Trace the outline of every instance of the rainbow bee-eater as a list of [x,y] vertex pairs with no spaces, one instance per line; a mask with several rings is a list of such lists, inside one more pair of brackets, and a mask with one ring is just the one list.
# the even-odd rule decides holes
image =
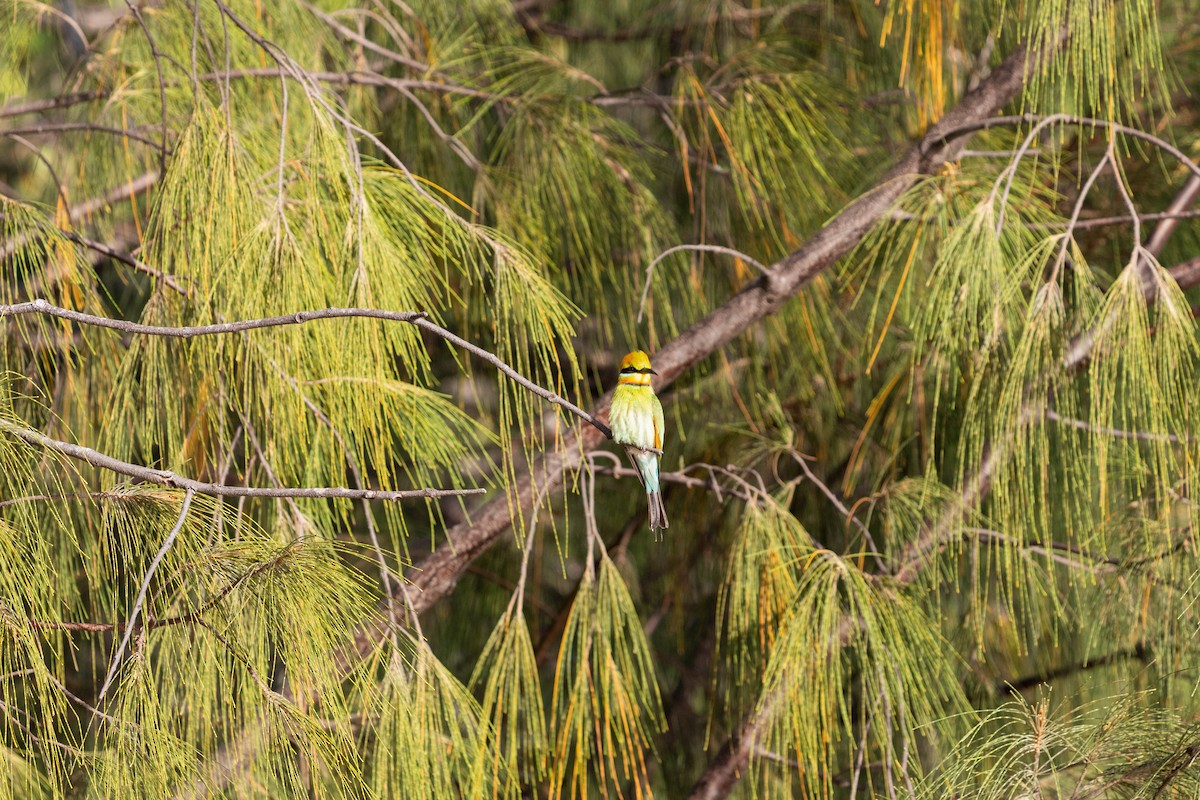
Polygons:
[[610,421],[614,440],[624,446],[648,495],[650,530],[668,528],[668,523],[660,491],[659,476],[660,453],[664,436],[664,418],[662,406],[651,384],[651,376],[656,374],[646,353],[634,350],[622,359],[618,385],[614,391],[610,414]]

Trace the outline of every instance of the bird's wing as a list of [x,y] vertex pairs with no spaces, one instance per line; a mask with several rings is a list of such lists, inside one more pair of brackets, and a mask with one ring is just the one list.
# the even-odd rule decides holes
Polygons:
[[657,397],[653,397],[653,415],[654,437],[654,448],[661,450],[665,431],[663,407]]

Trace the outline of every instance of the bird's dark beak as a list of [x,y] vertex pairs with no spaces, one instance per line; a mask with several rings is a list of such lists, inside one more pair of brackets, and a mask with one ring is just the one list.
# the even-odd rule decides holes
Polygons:
[[656,370],[650,369],[649,372],[649,374],[655,375],[657,376],[658,374]]

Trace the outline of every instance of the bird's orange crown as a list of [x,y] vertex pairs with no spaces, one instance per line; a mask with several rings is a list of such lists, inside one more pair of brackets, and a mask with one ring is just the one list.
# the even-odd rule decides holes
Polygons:
[[628,353],[622,360],[620,372],[624,373],[633,372],[655,374],[651,368],[651,364],[648,356],[644,351],[639,350]]

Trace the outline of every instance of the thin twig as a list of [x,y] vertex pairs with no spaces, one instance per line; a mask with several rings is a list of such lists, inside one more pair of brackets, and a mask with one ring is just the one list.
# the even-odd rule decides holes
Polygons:
[[1134,439],[1143,441],[1181,443],[1180,437],[1172,434],[1158,434],[1142,431],[1129,431],[1101,426],[1096,426],[1085,421],[1063,416],[1052,409],[1046,409],[1045,414],[1046,418],[1074,428],[1098,434],[1127,439]]
[[850,789],[849,798],[858,798],[857,789],[859,780],[864,764],[867,744],[866,740],[873,722],[873,718],[868,718],[864,724],[859,744],[857,748],[857,754],[850,784]]
[[83,752],[77,748],[70,746],[52,738],[44,738],[36,733],[17,716],[11,712],[22,710],[0,700],[0,711],[4,712],[9,721],[24,731],[30,740],[45,745],[52,746],[68,754],[78,758],[84,756]]
[[18,103],[0,107],[0,119],[9,118],[48,111],[107,98],[112,91],[108,89],[97,89],[88,91],[61,95],[50,99]]
[[143,632],[171,626],[203,624],[205,614],[219,606],[233,591],[252,578],[278,566],[286,557],[288,550],[284,549],[267,561],[256,565],[244,572],[225,586],[202,606],[194,611],[169,617],[157,618],[146,614],[142,620],[131,623],[106,623],[87,621],[56,621],[33,619],[25,621],[33,629],[89,633],[99,633],[125,631]]
[[[763,484],[762,476],[752,469],[742,470],[752,475],[758,486],[746,480],[729,467],[723,467],[703,462],[694,462],[677,471],[659,472],[660,482],[677,484],[713,492],[718,502],[725,503],[725,496],[734,497],[747,503],[773,503],[772,497]],[[585,460],[592,462],[599,457],[612,461],[612,467],[589,467],[597,474],[604,474],[618,479],[640,476],[636,469],[623,466],[617,456],[607,450],[594,450],[585,454]],[[718,475],[728,478],[734,485],[722,487],[716,480]],[[709,473],[707,479],[695,477],[688,473],[702,471]],[[783,488],[797,482],[798,480],[782,484]]]
[[91,198],[69,209],[69,216],[72,221],[85,218],[109,205],[128,199],[149,189],[160,179],[162,173],[157,170],[152,170],[129,180],[125,183],[115,187],[99,197]]
[[[63,207],[67,207],[66,185],[61,181],[53,164],[39,148],[27,139],[17,133],[10,133],[8,136],[31,152],[46,168],[54,183],[57,200]],[[14,242],[19,242],[24,238],[20,236],[13,238],[5,247],[5,258],[11,252],[15,252]],[[10,252],[8,247],[14,247]]]
[[1123,177],[1115,151],[1115,142],[1110,139],[1106,153],[1113,168],[1114,178],[1120,195],[1132,220],[1133,232],[1133,240],[1135,251],[1133,260],[1137,260],[1137,251],[1141,246],[1141,218]]
[[193,489],[188,489],[185,494],[179,515],[174,526],[151,562],[141,584],[122,638],[96,700],[97,705],[102,702],[115,676],[134,630],[134,626],[141,611],[150,582],[159,565],[165,557],[184,525],[195,493]]
[[[409,91],[424,91],[442,94],[462,96],[491,101],[502,101],[503,97],[492,93],[452,83],[434,80],[393,78],[375,71],[358,69],[341,72],[317,71],[308,71],[306,76],[320,83],[347,86],[369,86],[394,89],[398,92]],[[198,76],[201,81],[215,81],[246,80],[254,78],[275,78],[281,75],[292,76],[293,71],[280,68],[244,68],[205,73]]]
[[[753,502],[755,497],[746,493],[732,491],[728,488],[723,491],[715,482],[712,476],[707,480],[691,476],[680,472],[662,472],[659,476],[661,482],[668,483],[673,483],[704,490],[713,491],[719,501],[723,501],[723,496],[737,497],[748,502]],[[618,479],[627,478],[635,478],[640,475],[635,468],[620,466],[619,463],[611,467],[596,467],[597,474],[604,474]],[[594,451],[588,456],[611,456],[615,462],[617,458],[606,451]]]
[[[394,629],[399,628],[399,622],[390,600],[394,597],[392,579],[392,571],[388,564],[378,536],[377,527],[372,506],[364,499],[361,503],[369,538],[379,566],[381,582],[386,597],[389,601],[389,619]],[[341,433],[325,413],[299,389],[298,382],[292,379],[295,387],[303,402],[313,415],[329,429],[342,448],[344,457],[356,487],[362,489],[365,485],[362,473],[358,466],[357,461]],[[404,597],[407,607],[412,608],[411,597],[404,583],[403,575],[398,577],[401,582],[400,593]],[[419,618],[415,611],[411,615],[413,626],[418,635],[422,635]]]
[[85,492],[65,494],[49,495],[43,494],[26,496],[0,501],[0,509],[7,506],[34,502],[93,499],[103,497],[115,497],[114,493],[102,491],[98,492]]
[[643,317],[651,286],[654,268],[659,263],[667,257],[677,252],[688,251],[709,252],[732,256],[752,265],[765,275],[769,273],[769,269],[762,263],[746,254],[732,248],[706,244],[684,244],[671,247],[660,254],[647,265],[645,282],[641,296],[637,318],[637,322],[641,322]]
[[21,135],[26,136],[39,136],[57,133],[76,132],[93,132],[110,134],[114,136],[131,139],[145,144],[161,151],[164,157],[171,154],[171,148],[149,137],[128,129],[88,122],[78,123],[49,123],[0,129],[0,135],[9,136]]
[[429,66],[412,58],[388,49],[342,25],[331,16],[325,13],[315,6],[302,0],[300,4],[316,17],[322,21],[341,37],[396,63],[422,73],[429,71]]
[[1030,131],[1007,167],[996,180],[989,195],[988,204],[994,203],[1001,180],[1004,180],[1004,191],[1000,201],[1000,211],[997,216],[996,230],[997,236],[1001,232],[1008,200],[1016,173],[1021,161],[1030,148],[1038,133],[1045,127],[1056,121],[1064,119],[1063,115],[1051,115],[1037,123]]
[[102,255],[129,266],[135,270],[161,281],[175,292],[187,296],[189,290],[179,282],[183,279],[154,268],[129,254],[125,253],[106,244],[81,235],[74,231],[62,231],[63,235],[68,239]]
[[792,458],[798,463],[808,480],[816,486],[821,493],[825,495],[846,520],[854,524],[863,535],[881,569],[887,570],[881,558],[881,552],[874,540],[869,528],[848,509],[841,500],[823,481],[819,480],[815,474],[808,465],[806,457],[797,451],[791,451]]
[[[1182,220],[1200,218],[1200,210],[1194,209],[1140,214],[1137,218],[1142,222]],[[1124,224],[1132,222],[1133,218],[1127,215],[1115,215],[1111,216],[1087,218],[1079,220],[1073,226],[1076,230]],[[1068,223],[1058,222],[1030,223],[1029,227],[1033,229],[1060,229],[1066,227]],[[1200,187],[1200,179],[1196,184]],[[1156,234],[1160,227],[1156,229]]]
[[949,141],[966,134],[998,127],[1007,127],[1048,121],[1070,125],[1095,127],[1109,129],[1131,137],[1141,139],[1157,147],[1170,155],[1182,164],[1192,174],[1200,177],[1200,165],[1171,143],[1151,133],[1114,122],[1097,118],[1060,114],[1044,117],[1034,114],[1023,114],[1010,116],[997,116],[973,121],[949,127],[939,131],[936,139],[928,140],[921,146],[931,148],[942,142]]
[[93,715],[111,723],[122,724],[127,724],[133,727],[139,727],[134,723],[125,721],[107,714],[70,691],[67,686],[52,675],[47,674],[47,679],[59,689],[69,700],[86,709]]
[[195,326],[170,326],[146,325],[131,321],[93,315],[52,305],[44,299],[39,298],[28,302],[9,305],[0,305],[0,317],[37,313],[49,315],[91,326],[107,328],[133,334],[182,338],[226,334],[255,329],[305,323],[320,319],[355,317],[367,317],[411,323],[425,316],[425,312],[397,312],[360,308],[330,308],[314,311],[238,321]]
[[[72,221],[80,220],[107,206],[141,193],[158,181],[161,173],[154,169],[110,190],[102,196],[91,198],[68,209],[68,218]],[[6,259],[28,243],[38,234],[35,230],[11,238],[0,246],[0,260]]]
[[196,623],[210,632],[226,649],[232,655],[246,668],[251,677],[264,693],[270,697],[279,698],[283,697],[280,692],[275,691],[264,679],[245,654],[239,651],[227,637],[221,633],[210,623],[202,619],[197,619]]
[[[276,475],[258,438],[250,420],[245,412],[239,411],[238,416],[247,441],[250,445],[258,462],[262,467],[267,479],[275,489],[283,488],[283,484]],[[297,535],[297,539],[301,540],[305,538],[305,531],[312,526],[298,506],[293,498],[288,498],[287,503],[292,512],[293,524]],[[285,519],[283,508],[283,498],[277,498],[276,502],[277,518],[281,520]],[[227,396],[222,375],[222,387],[221,392],[223,396]]]
[[486,361],[523,387],[546,400],[562,407],[591,424],[607,438],[612,440],[613,436],[611,429],[592,415],[555,393],[543,388],[523,376],[496,356],[479,346],[467,341],[425,318],[420,318],[413,322],[416,326],[435,334],[457,346],[470,352]]
[[1070,243],[1073,239],[1074,229],[1087,197],[1105,166],[1111,164],[1115,173],[1118,165],[1112,160],[1111,148],[1104,156],[1085,182],[1073,208],[1071,216],[1064,231],[1056,259],[1047,283],[1055,283],[1066,258]]
[[[165,174],[168,151],[167,143],[169,132],[167,113],[166,86],[162,66],[162,62],[165,56],[158,48],[154,38],[137,5],[131,0],[125,0],[125,4],[133,14],[146,39],[155,65],[160,106],[161,130],[162,141],[159,155],[160,169]],[[182,70],[182,66],[172,58],[167,57],[170,61]]]

